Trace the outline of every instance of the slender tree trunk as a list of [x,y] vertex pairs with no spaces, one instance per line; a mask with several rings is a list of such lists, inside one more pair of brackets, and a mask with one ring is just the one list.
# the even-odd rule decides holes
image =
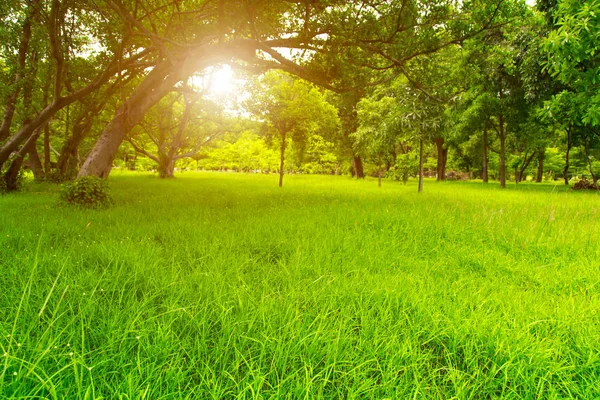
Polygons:
[[499,173],[500,187],[505,189],[506,185],[506,170],[505,149],[505,140],[503,136],[500,139],[500,152]]
[[437,176],[437,181],[446,181],[445,169],[446,170],[447,157],[448,149],[443,147],[445,142],[443,138],[439,137],[434,140],[437,150],[437,166],[436,170]]
[[594,172],[593,168],[593,164],[592,160],[589,155],[589,150],[590,146],[589,141],[586,140],[586,142],[584,148],[586,158],[588,166],[588,169],[592,178],[594,188],[595,187],[597,187],[598,178]]
[[540,149],[542,150],[538,150],[537,154],[538,158],[538,164],[536,180],[537,183],[541,183],[543,179],[544,166],[545,150],[546,149]]
[[286,140],[287,132],[282,132],[281,137],[280,156],[279,177],[279,187],[282,187],[283,185],[284,168],[285,158]]
[[516,167],[515,170],[515,177],[516,183],[520,183],[524,179],[526,170],[535,156],[537,152],[533,152],[528,156],[530,157],[524,156],[526,157],[521,165]]
[[486,118],[483,131],[482,146],[483,159],[482,162],[482,177],[483,183],[488,183],[489,178],[488,177],[488,160],[489,162],[488,151],[488,122]]
[[419,160],[419,174],[418,191],[419,193],[423,191],[423,178],[424,174],[423,165],[423,139],[424,138],[420,137],[420,141]]
[[382,164],[381,155],[379,155],[378,166],[378,187],[381,187],[382,181]]
[[506,187],[506,165],[505,142],[506,138],[505,136],[503,115],[501,113],[499,116],[499,129],[500,133],[499,137],[500,141],[500,169],[499,173],[500,185],[501,189]]
[[568,173],[570,165],[569,164],[569,158],[570,150],[572,146],[572,127],[567,128],[567,147],[565,161],[565,166],[563,170],[563,174],[564,182],[565,185],[569,185],[569,180]]
[[44,129],[44,136],[43,140],[44,146],[44,171],[46,175],[50,175],[51,173],[51,168],[50,159],[51,155],[50,144],[50,131],[49,124],[45,124]]
[[0,142],[10,136],[10,130],[14,114],[16,109],[16,105],[21,86],[21,82],[24,76],[26,63],[26,59],[32,32],[32,20],[39,6],[39,0],[34,0],[28,7],[27,14],[23,24],[23,29],[19,46],[18,57],[18,64],[16,73],[14,79],[14,83],[15,87],[8,97],[5,107],[3,118],[0,127]]
[[361,157],[358,155],[354,155],[353,158],[352,162],[354,174],[355,175],[357,179],[364,179],[365,177],[364,170]]

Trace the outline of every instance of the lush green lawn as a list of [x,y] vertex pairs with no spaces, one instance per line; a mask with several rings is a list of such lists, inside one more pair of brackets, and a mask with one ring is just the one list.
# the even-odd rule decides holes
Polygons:
[[276,187],[277,176],[208,173],[188,173],[168,182],[147,175],[117,174],[110,178],[116,205],[108,210],[91,211],[59,206],[53,185],[34,184],[24,193],[0,197],[0,397],[115,398],[135,399],[198,398],[497,398],[600,398],[600,197],[596,194],[567,191],[563,186],[524,184],[503,191],[480,183],[425,183],[425,193],[417,195],[415,184],[385,183],[380,190],[374,181],[355,181],[342,177],[287,176],[283,190]]

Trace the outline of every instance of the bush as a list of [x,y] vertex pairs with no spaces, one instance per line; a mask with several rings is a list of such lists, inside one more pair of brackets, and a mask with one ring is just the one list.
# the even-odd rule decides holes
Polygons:
[[62,199],[69,204],[73,204],[88,208],[101,208],[110,206],[112,201],[108,193],[109,189],[108,185],[106,181],[97,177],[90,176],[86,176],[78,179],[73,182],[65,184],[61,193]]
[[599,190],[598,186],[591,182],[585,178],[582,178],[582,179],[575,183],[572,188],[574,190]]

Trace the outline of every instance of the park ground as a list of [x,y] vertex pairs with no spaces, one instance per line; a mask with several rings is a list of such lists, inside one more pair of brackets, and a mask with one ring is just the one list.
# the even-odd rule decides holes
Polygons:
[[425,193],[418,194],[414,180],[405,185],[387,180],[380,189],[375,180],[355,181],[347,177],[287,176],[283,188],[277,188],[277,176],[224,173],[184,173],[172,181],[145,174],[114,173],[109,180],[115,205],[107,209],[89,210],[60,205],[56,185],[31,183],[21,192],[0,198],[0,398],[106,399],[251,398],[596,398],[600,396],[600,195],[573,191],[559,184],[512,184],[505,190],[478,182],[425,182]]

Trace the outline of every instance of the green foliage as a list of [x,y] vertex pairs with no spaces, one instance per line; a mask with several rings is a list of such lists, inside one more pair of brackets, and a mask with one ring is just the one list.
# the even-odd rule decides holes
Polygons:
[[324,95],[316,86],[285,73],[278,71],[269,71],[255,81],[251,89],[252,97],[247,101],[246,106],[255,116],[266,123],[263,132],[268,139],[275,137],[281,142],[290,139],[294,142],[298,158],[302,160],[311,135],[317,134],[323,137],[332,137],[339,128],[339,121],[337,109],[326,100]]
[[334,144],[325,140],[322,136],[316,134],[309,137],[306,151],[300,166],[300,170],[307,173],[316,174],[327,174],[339,172],[339,163]]
[[64,184],[61,193],[61,198],[65,203],[76,205],[87,208],[104,208],[110,206],[113,201],[109,195],[109,187],[106,181],[100,178],[90,176],[86,176],[76,179],[75,181]]
[[572,91],[576,104],[581,105],[582,117],[581,122],[595,126],[600,124],[600,95],[598,94],[600,70],[600,43],[597,36],[600,31],[600,0],[560,0],[553,11],[556,21],[556,29],[550,33],[545,43],[548,59],[547,66],[552,73],[556,77]]
[[244,131],[241,135],[216,142],[215,146],[204,151],[201,158],[198,159],[197,166],[204,169],[211,170],[233,170],[243,172],[254,171],[271,172],[277,170],[278,157],[276,151],[268,147],[264,140],[256,134],[251,131]]

